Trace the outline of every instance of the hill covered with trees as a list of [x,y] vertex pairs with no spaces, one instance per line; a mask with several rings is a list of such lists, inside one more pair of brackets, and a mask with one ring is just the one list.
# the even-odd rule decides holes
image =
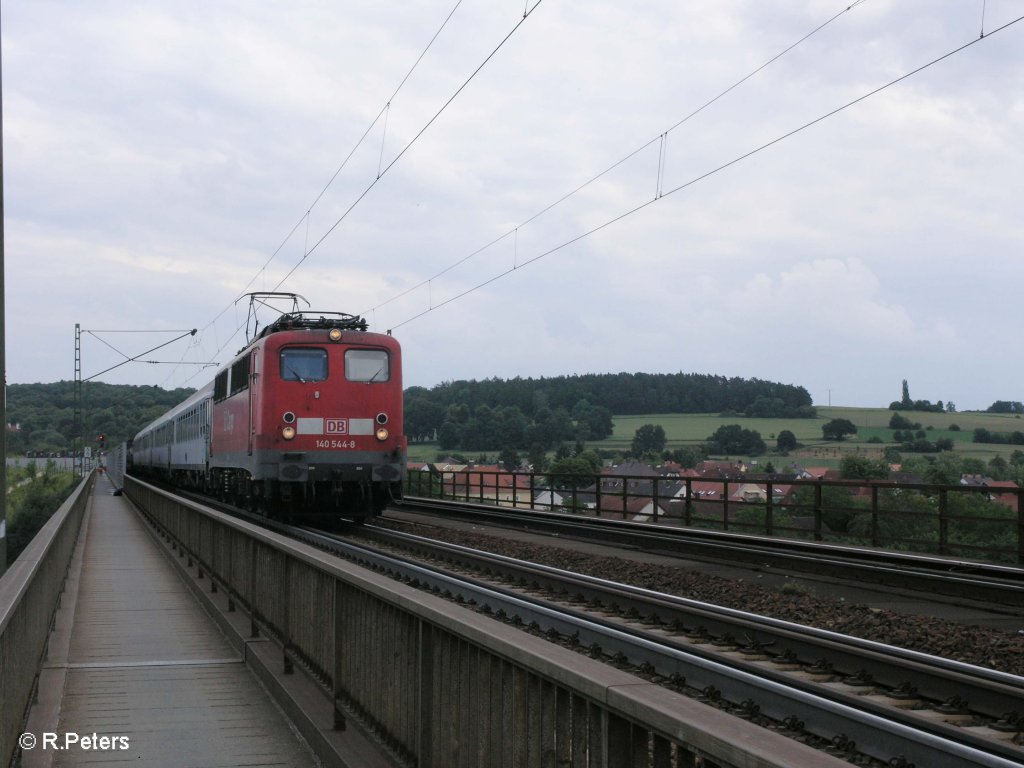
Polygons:
[[505,380],[497,379],[445,382],[430,389],[414,387],[405,390],[406,432],[412,442],[438,439],[442,450],[456,447],[470,451],[501,446],[519,448],[537,446],[548,448],[562,441],[604,439],[612,433],[612,415],[635,415],[651,413],[725,413],[760,417],[813,418],[816,414],[806,388],[755,379],[730,378],[704,374],[671,374],[619,373]]
[[[761,417],[812,418],[816,415],[809,393],[802,387],[760,380],[702,374],[671,374],[621,373],[537,378],[496,379],[445,382],[432,388],[412,387],[405,391],[406,432],[411,441],[438,440],[443,449],[481,450],[499,447],[524,448],[539,446],[547,449],[566,441],[604,439],[612,434],[612,415],[635,415],[653,413],[720,413]],[[7,389],[7,444],[9,454],[61,452],[70,449],[74,431],[74,382],[63,381],[45,384],[11,384]],[[83,433],[86,446],[95,446],[98,435],[104,434],[108,448],[126,439],[162,413],[187,398],[194,390],[87,382],[83,391]]]
[[[58,452],[70,449],[74,433],[74,381],[61,381],[56,383],[12,384],[7,386],[7,451],[12,455]],[[104,434],[108,448],[134,435],[145,425],[189,396],[194,390],[186,388],[167,390],[154,386],[112,385],[100,382],[88,382],[83,385],[82,413],[84,445],[95,447],[97,435]]]

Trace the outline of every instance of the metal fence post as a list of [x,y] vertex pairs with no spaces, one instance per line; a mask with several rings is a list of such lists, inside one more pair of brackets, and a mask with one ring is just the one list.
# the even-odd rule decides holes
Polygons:
[[939,542],[938,540],[939,553],[944,555],[949,553],[948,538],[948,499],[946,489],[939,489]]
[[723,485],[722,497],[723,511],[722,522],[724,531],[729,531],[729,499],[730,493],[728,480],[724,480]]
[[1018,489],[1017,494],[1017,564],[1020,565],[1024,564],[1024,489]]
[[814,507],[813,511],[814,519],[814,540],[819,541],[823,540],[822,526],[823,522],[822,515],[822,485],[820,480],[814,485]]
[[652,522],[657,522],[658,518],[659,503],[658,484],[659,478],[653,478],[653,499]]
[[877,485],[873,485],[871,489],[871,527],[872,547],[879,547],[879,489]]
[[688,477],[685,480],[685,488],[684,521],[684,526],[690,527],[692,520],[692,478]]

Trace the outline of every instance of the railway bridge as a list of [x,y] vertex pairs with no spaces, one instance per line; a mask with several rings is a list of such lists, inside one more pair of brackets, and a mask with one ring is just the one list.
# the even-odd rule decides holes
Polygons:
[[126,478],[125,495],[116,495],[107,475],[89,475],[0,581],[0,766],[73,765],[131,759],[142,765],[533,766],[686,766],[695,767],[840,766],[848,763],[427,592],[359,567],[311,547]]

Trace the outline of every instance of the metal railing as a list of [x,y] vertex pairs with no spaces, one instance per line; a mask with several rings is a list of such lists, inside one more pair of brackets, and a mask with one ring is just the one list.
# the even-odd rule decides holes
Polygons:
[[0,766],[9,765],[18,746],[18,739],[34,686],[77,539],[95,476],[90,473],[46,523],[0,579]]
[[509,628],[457,604],[351,564],[312,547],[182,499],[128,477],[125,491],[162,535],[228,595],[228,610],[240,605],[250,613],[254,630],[278,640],[287,654],[303,660],[346,716],[353,716],[389,750],[399,764],[420,767],[545,765],[630,767],[681,765],[770,767],[830,764],[831,758],[798,743],[531,634]]
[[619,518],[654,523],[903,550],[1024,564],[1024,489],[970,485],[936,485],[854,480],[782,480],[759,478],[733,478],[555,475],[467,469],[447,472],[409,471],[405,495],[504,506],[513,508]]

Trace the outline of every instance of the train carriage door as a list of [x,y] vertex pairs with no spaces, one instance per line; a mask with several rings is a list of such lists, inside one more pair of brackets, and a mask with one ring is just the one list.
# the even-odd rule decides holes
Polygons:
[[258,361],[258,349],[253,349],[250,354],[248,378],[249,429],[248,434],[248,455],[253,455],[255,437],[258,425],[259,394],[257,365]]

